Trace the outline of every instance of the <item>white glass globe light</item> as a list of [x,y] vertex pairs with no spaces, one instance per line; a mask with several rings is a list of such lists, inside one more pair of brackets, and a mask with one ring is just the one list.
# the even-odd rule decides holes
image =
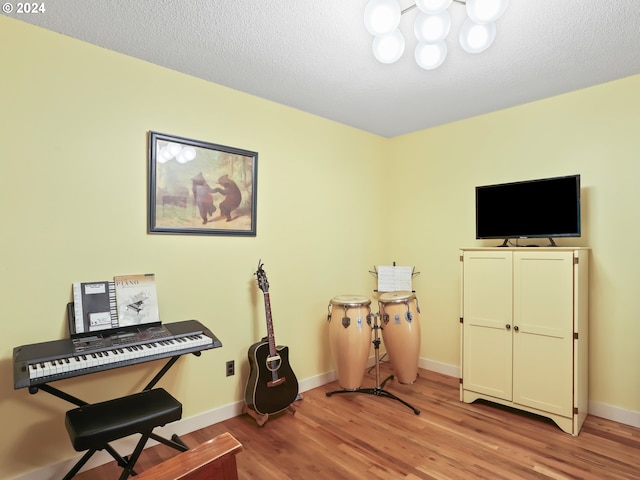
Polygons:
[[416,0],[415,4],[419,10],[425,13],[430,14],[437,14],[442,12],[446,10],[451,4],[453,0]]
[[396,62],[403,54],[405,46],[405,41],[403,36],[400,31],[397,29],[391,33],[374,37],[372,45],[373,54],[378,61],[382,63],[388,64]]
[[190,146],[183,148],[182,155],[187,162],[190,161],[194,160],[196,156],[196,152],[194,148]]
[[173,157],[168,151],[167,147],[165,146],[166,147],[161,147],[158,153],[157,158],[157,162],[163,164],[169,161]]
[[438,42],[431,44],[419,42],[415,50],[415,59],[417,64],[422,68],[426,70],[434,69],[442,65],[447,55],[447,47],[445,42],[442,40]]
[[401,9],[399,3],[395,0],[369,0],[365,7],[364,14],[364,23],[367,30],[374,36],[383,35],[390,33],[397,29],[400,23],[401,15]]
[[167,150],[172,157],[173,157],[177,156],[180,152],[182,148],[180,145],[174,142],[169,142],[167,145]]
[[459,40],[462,47],[467,53],[479,53],[487,49],[492,44],[495,39],[496,33],[496,27],[494,23],[482,24],[478,24],[467,18],[460,31]]
[[476,23],[483,24],[495,22],[505,11],[508,4],[508,0],[466,0],[466,8],[468,16]]
[[445,39],[451,28],[451,18],[448,10],[436,15],[425,14],[421,12],[416,17],[414,25],[414,32],[418,41],[425,43],[434,43]]

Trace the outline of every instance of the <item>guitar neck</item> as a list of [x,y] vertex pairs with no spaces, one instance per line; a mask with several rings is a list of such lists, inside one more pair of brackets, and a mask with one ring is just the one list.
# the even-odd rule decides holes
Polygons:
[[270,300],[269,292],[264,292],[264,298],[265,308],[267,327],[268,340],[269,346],[269,352],[272,357],[276,355],[276,349],[275,338],[272,319]]

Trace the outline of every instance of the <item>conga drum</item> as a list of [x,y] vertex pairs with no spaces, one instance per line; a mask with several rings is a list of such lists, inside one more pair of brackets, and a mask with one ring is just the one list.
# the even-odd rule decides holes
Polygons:
[[355,390],[360,388],[363,379],[371,345],[370,301],[367,297],[355,295],[340,295],[331,299],[328,308],[329,333],[330,345],[340,387],[346,390]]
[[379,303],[383,341],[396,377],[400,383],[409,384],[415,382],[418,372],[418,365],[420,349],[420,329],[419,308],[415,294],[409,291],[383,292],[378,299]]

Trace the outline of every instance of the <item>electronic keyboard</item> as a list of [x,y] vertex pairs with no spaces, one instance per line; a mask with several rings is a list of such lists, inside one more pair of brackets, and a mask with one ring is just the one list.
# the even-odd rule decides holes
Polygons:
[[142,328],[45,342],[15,347],[13,351],[14,377],[14,389],[36,386],[50,382],[112,369],[190,353],[194,353],[222,346],[220,340],[209,330],[195,319],[156,326],[149,326]]

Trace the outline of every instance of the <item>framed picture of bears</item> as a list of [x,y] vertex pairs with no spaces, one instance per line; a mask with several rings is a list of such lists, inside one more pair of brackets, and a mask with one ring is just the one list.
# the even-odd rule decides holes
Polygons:
[[149,180],[148,185],[148,233],[204,235],[256,236],[256,198],[258,153],[241,149],[150,131],[148,141]]

